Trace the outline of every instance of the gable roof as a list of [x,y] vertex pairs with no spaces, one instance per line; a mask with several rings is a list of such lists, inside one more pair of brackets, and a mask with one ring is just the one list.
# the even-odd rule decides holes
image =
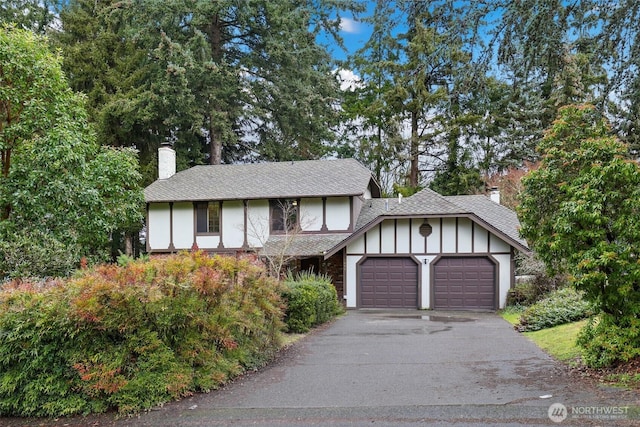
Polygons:
[[333,159],[283,162],[222,165],[208,165],[196,166],[184,171],[179,172],[167,179],[157,180],[147,187],[144,192],[146,202],[210,201],[217,200],[245,200],[335,196],[360,196],[369,187],[374,197],[379,197],[380,188],[373,178],[371,172],[355,159]]
[[465,196],[446,196],[445,198],[450,201],[474,214],[481,220],[502,233],[528,250],[527,242],[519,235],[520,224],[516,212],[498,203],[494,202],[487,197],[482,195],[469,195]]
[[366,201],[356,222],[355,232],[326,253],[325,258],[331,256],[354,239],[385,219],[398,218],[431,217],[467,217],[491,230],[513,246],[524,252],[529,251],[526,241],[520,237],[518,231],[520,224],[516,214],[513,210],[494,202],[484,195],[443,196],[429,189],[425,189],[401,201],[397,198],[389,199],[374,199]]

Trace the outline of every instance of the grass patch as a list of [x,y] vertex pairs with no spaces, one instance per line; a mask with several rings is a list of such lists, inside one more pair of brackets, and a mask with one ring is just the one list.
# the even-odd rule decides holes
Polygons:
[[519,323],[520,316],[526,307],[518,306],[508,306],[499,313],[506,321],[515,326]]
[[307,335],[308,334],[300,333],[287,333],[283,335],[281,348],[285,348],[290,346],[298,341]]
[[617,386],[627,388],[640,389],[640,373],[621,373],[617,374],[612,374],[605,376],[605,380]]
[[567,362],[575,361],[580,357],[581,351],[576,342],[579,331],[586,325],[587,320],[580,321],[561,325],[537,331],[522,333],[527,337],[536,343],[540,347],[552,356],[560,361]]

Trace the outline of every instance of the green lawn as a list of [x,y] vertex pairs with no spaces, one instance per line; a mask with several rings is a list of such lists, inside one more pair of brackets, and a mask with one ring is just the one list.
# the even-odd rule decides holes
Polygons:
[[[530,332],[524,332],[523,335],[527,337],[552,356],[560,361],[567,362],[575,361],[580,355],[580,350],[576,343],[577,336],[581,328],[586,324],[587,320],[584,320],[557,326],[551,328]],[[518,323],[522,310],[515,308],[508,308],[500,313],[502,317],[510,323],[514,325]]]
[[570,323],[532,332],[525,332],[522,334],[536,343],[540,347],[552,356],[557,359],[564,362],[575,362],[580,355],[580,349],[576,344],[576,340],[579,332],[588,320],[581,320],[581,321]]

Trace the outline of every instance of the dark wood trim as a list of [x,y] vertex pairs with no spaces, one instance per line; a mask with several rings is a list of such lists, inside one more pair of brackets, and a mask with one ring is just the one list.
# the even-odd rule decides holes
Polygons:
[[169,251],[173,252],[175,251],[175,247],[173,241],[174,230],[173,223],[174,222],[173,215],[173,210],[174,204],[173,202],[169,202],[169,218],[170,224],[169,231],[170,237],[169,248],[168,246]]
[[475,222],[473,221],[471,221],[471,253],[475,253]]
[[223,241],[224,236],[223,229],[223,223],[224,225],[223,216],[223,207],[224,201],[219,201],[219,238],[218,249],[224,249],[225,247]]
[[146,251],[151,253],[151,249],[149,241],[150,231],[150,224],[149,215],[150,207],[150,203],[146,203],[145,213],[146,219],[146,237],[145,241]]
[[348,232],[353,232],[355,224],[354,200],[354,196],[349,196],[349,200],[350,222],[348,228]]
[[393,253],[396,254],[398,253],[398,220],[396,219],[392,220],[394,221],[394,233],[393,244],[394,242],[393,249]]
[[248,206],[249,202],[247,199],[243,200],[243,248],[247,248],[249,247],[248,242]]
[[329,231],[327,225],[327,197],[322,197],[322,213],[323,221],[320,232],[327,232]]

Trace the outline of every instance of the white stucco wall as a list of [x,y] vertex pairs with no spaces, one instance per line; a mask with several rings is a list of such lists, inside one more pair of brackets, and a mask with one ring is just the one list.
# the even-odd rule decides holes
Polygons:
[[319,231],[322,229],[323,221],[323,202],[321,198],[311,198],[307,199],[301,199],[300,206],[300,225],[303,231]]
[[331,197],[326,199],[326,224],[329,231],[344,231],[349,228],[351,221],[351,206],[349,197]]
[[224,201],[222,207],[221,219],[223,244],[225,248],[242,248],[244,241],[244,205],[242,201]]
[[173,238],[174,246],[177,250],[184,249],[189,249],[193,246],[194,223],[194,217],[193,204],[189,202],[184,202],[182,203],[174,203],[173,208]]
[[269,202],[266,200],[253,200],[248,203],[247,228],[247,238],[249,246],[253,248],[257,248],[262,247],[263,243],[268,239],[269,233]]
[[148,209],[148,224],[147,222],[148,234],[147,238],[150,250],[165,250],[169,248],[170,242],[170,216],[169,203],[150,203]]
[[511,259],[510,255],[506,254],[495,254],[492,255],[495,260],[499,262],[496,273],[498,277],[498,287],[499,307],[502,308],[505,306],[506,302],[507,294],[511,284]]
[[381,225],[380,231],[381,237],[381,245],[380,252],[384,254],[391,254],[395,253],[396,229],[395,231],[394,223],[390,221],[384,221]]

